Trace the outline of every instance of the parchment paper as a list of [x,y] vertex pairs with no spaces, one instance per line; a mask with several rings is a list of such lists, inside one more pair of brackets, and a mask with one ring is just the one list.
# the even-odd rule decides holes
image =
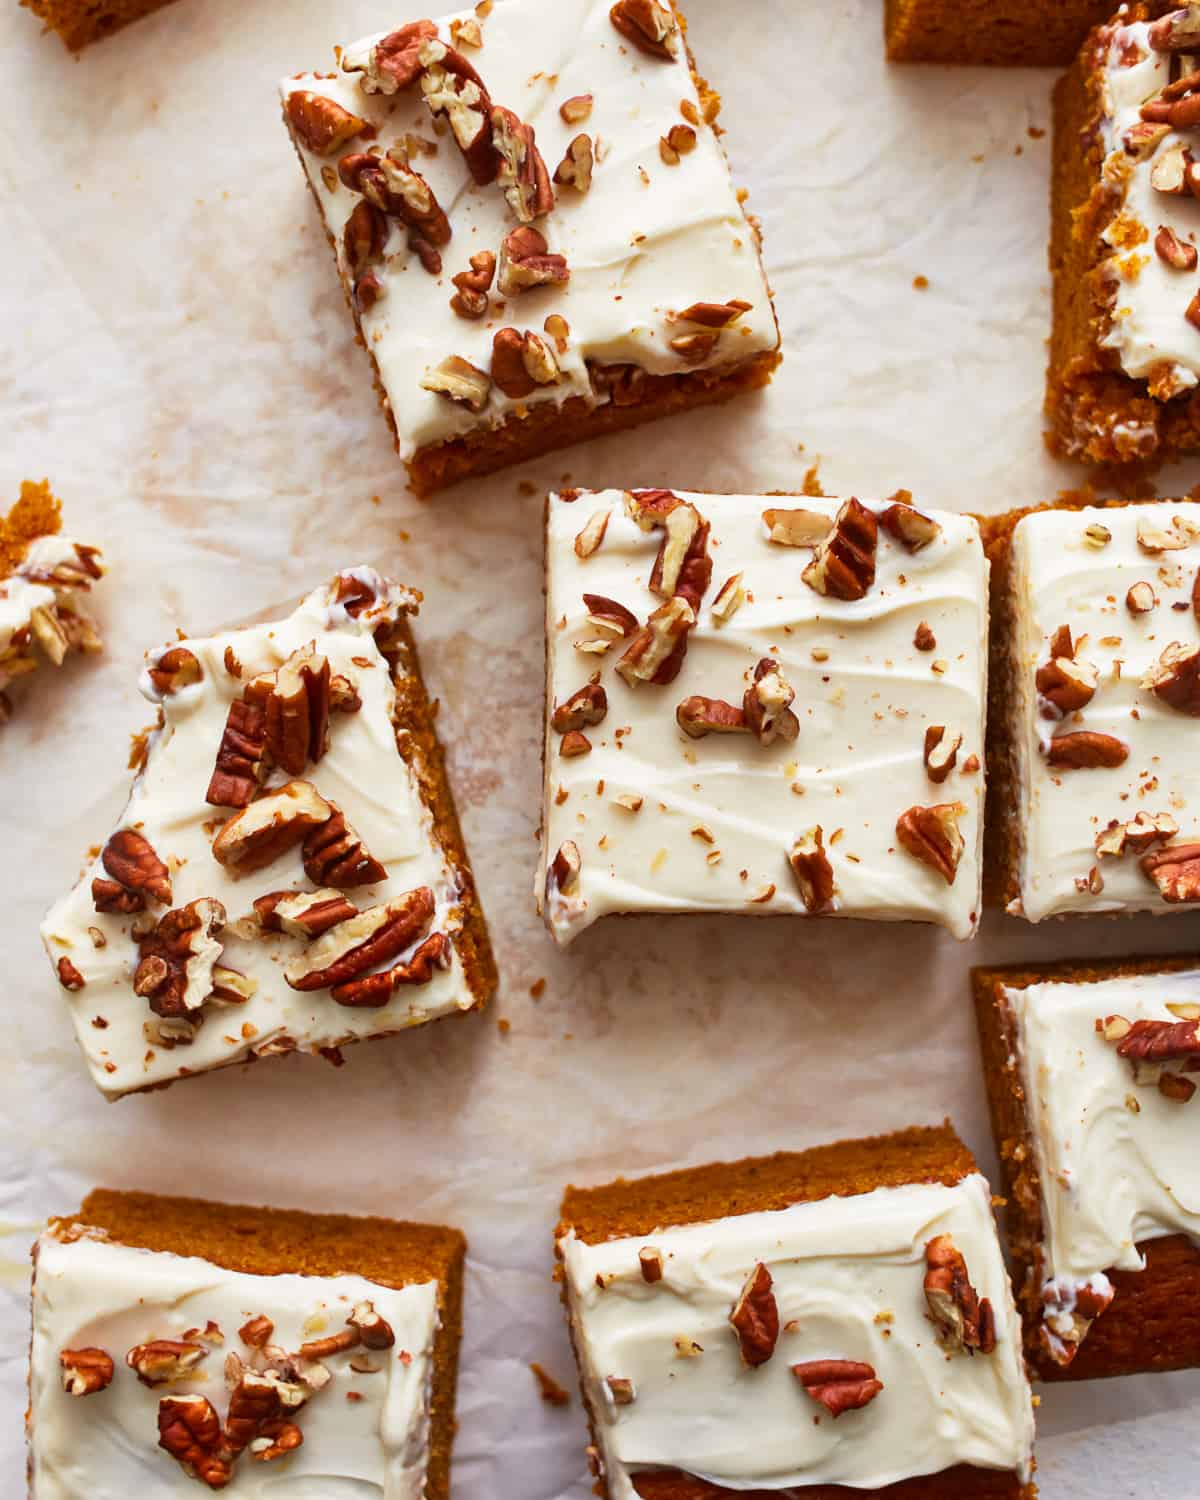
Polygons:
[[[580,1500],[587,1492],[582,1409],[545,1407],[525,1366],[537,1359],[570,1385],[574,1378],[551,1273],[551,1232],[562,1186],[952,1117],[990,1172],[993,1166],[966,981],[971,962],[1186,950],[1198,944],[1196,918],[1076,919],[1035,930],[991,913],[974,945],[922,928],[740,919],[609,921],[558,954],[532,914],[542,677],[540,491],[555,482],[753,491],[797,487],[814,461],[829,493],[882,495],[904,485],[930,505],[988,511],[1045,499],[1081,477],[1043,455],[1039,414],[1048,305],[1045,253],[1049,138],[1049,72],[885,69],[876,0],[689,0],[699,66],[721,90],[733,168],[762,221],[787,358],[768,394],[600,442],[421,504],[408,494],[275,100],[279,75],[329,63],[331,47],[415,15],[403,0],[182,0],[75,61],[10,0],[0,7],[1,494],[11,499],[22,476],[51,476],[78,536],[104,546],[113,571],[94,599],[109,646],[105,657],[38,674],[0,742],[0,1494],[21,1494],[29,1244],[48,1213],[72,1210],[93,1183],[460,1223],[471,1240],[455,1473],[458,1500]],[[107,1106],[86,1079],[35,929],[122,807],[128,736],[151,717],[134,684],[145,647],[245,616],[365,560],[426,590],[419,636],[504,983],[488,1014],[348,1051],[345,1068],[288,1058]],[[1046,1498],[1197,1495],[1196,1374],[1046,1389],[1040,1413],[1040,1481]],[[1159,481],[1168,496],[1194,483],[1196,473]]]

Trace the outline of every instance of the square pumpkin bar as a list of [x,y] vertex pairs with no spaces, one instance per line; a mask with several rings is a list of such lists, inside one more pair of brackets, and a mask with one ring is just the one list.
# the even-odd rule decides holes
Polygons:
[[778,361],[779,334],[761,261],[757,226],[746,218],[715,127],[719,98],[695,72],[678,10],[654,0],[491,0],[443,21],[417,20],[337,50],[337,72],[300,74],[282,83],[284,116],[323,218],[343,285],[413,488],[420,494],[561,447],[764,385]]
[[161,715],[147,739],[125,812],[76,887],[48,913],[41,931],[93,1079],[110,1098],[226,1065],[299,1050],[341,1060],[336,1048],[481,1006],[495,986],[495,969],[407,621],[421,595],[360,567],[311,593],[289,617],[201,638],[183,638],[149,655],[141,686]]
[[897,1500],[1032,1500],[1033,1409],[1021,1348],[1021,1330],[993,1219],[989,1186],[949,1125],[582,1189],[568,1188],[556,1237],[563,1293],[592,1435],[593,1465],[604,1500],[727,1500],[735,1495],[874,1496]]
[[441,1226],[233,1205],[98,1189],[75,1216],[53,1219],[35,1246],[28,1424],[31,1500],[125,1500],[136,1492],[182,1499],[218,1490],[245,1496],[367,1494],[447,1500],[466,1242],[457,1230]]
[[920,511],[906,502],[699,494],[654,490],[572,491],[550,495],[547,510],[547,711],[542,852],[536,894],[551,933],[562,944],[610,912],[724,912],[928,921],[966,939],[977,928],[980,898],[988,569],[977,521],[968,516]]
[[1076,962],[975,971],[973,977],[986,1080],[998,1150],[1006,1180],[1008,1235],[1029,1360],[1043,1379],[1090,1378],[1200,1366],[1200,1162],[1195,1149],[1196,1075],[1200,1070],[1200,960],[1185,957],[1112,963]]
[[[931,62],[964,65],[1065,66],[1072,61],[1090,29],[1111,17],[1114,0],[886,0],[884,20],[887,57],[892,62]],[[1160,11],[1169,7],[1158,0],[1153,9]]]

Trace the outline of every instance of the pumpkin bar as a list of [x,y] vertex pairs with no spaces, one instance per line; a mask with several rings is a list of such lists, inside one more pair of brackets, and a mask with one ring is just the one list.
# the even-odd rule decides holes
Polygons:
[[75,1216],[53,1219],[35,1246],[28,1426],[31,1500],[121,1500],[138,1491],[183,1499],[215,1489],[248,1496],[350,1492],[447,1500],[466,1242],[457,1230],[438,1226],[224,1204],[98,1189]]
[[884,1496],[897,1500],[1032,1500],[1033,1414],[1021,1348],[1021,1329],[995,1230],[988,1184],[949,1124],[585,1189],[568,1187],[555,1240],[563,1295],[592,1434],[591,1459],[604,1500],[715,1500],[740,1494]]
[[284,117],[319,207],[346,295],[412,486],[420,494],[571,444],[765,385],[778,361],[778,330],[760,256],[758,227],[746,218],[715,128],[720,99],[694,71],[679,11],[650,0],[488,0],[442,22],[418,19],[337,50],[337,72],[294,76],[281,84]]
[[1043,1379],[1090,1378],[1200,1366],[1200,1171],[1195,1150],[1196,1073],[1200,1071],[1200,959],[1190,956],[1129,962],[1074,962],[974,971],[973,982],[993,1124],[1006,1182],[1008,1235],[1029,1360]]
[[1158,501],[1018,511],[985,523],[993,567],[995,639],[990,753],[989,871],[996,877],[995,898],[1030,921],[1077,912],[1184,911],[1200,899],[1200,775],[1185,755],[1187,724],[1200,713],[1200,627],[1197,622],[1200,504]]
[[125,26],[163,7],[170,0],[21,0],[21,4],[27,8],[43,22],[45,30],[56,32],[69,51],[77,52],[94,42],[104,39]]
[[694,494],[660,490],[552,493],[547,504],[547,710],[542,851],[536,894],[551,934],[564,944],[606,913],[716,911],[929,921],[966,939],[978,923],[984,778],[982,768],[988,602],[987,563],[974,518],[915,509],[903,491],[889,501]]
[[[1065,66],[1072,61],[1091,28],[1109,19],[1114,9],[1113,0],[953,0],[886,0],[884,21],[887,56],[892,62],[945,63],[964,65]],[[1161,2],[1153,8],[1157,11],[1167,8]]]
[[1094,30],[1055,90],[1051,249],[1053,322],[1047,392],[1052,444],[1061,454],[1097,463],[1152,463],[1200,447],[1200,272],[1197,267],[1200,206],[1192,192],[1195,123],[1200,120],[1200,74],[1193,70],[1192,52],[1200,48],[1200,4],[1151,20],[1145,7],[1122,8],[1111,22]]
[[71,652],[96,653],[103,647],[95,626],[78,601],[105,572],[99,548],[75,542],[61,533],[61,506],[45,482],[25,482],[21,486],[20,497],[6,516],[0,514],[0,726],[9,721],[15,708],[6,690],[17,679],[35,670],[43,658],[60,667]]
[[421,595],[359,567],[310,594],[289,617],[202,638],[183,638],[149,654],[141,688],[159,710],[120,822],[73,891],[50,911],[41,931],[93,1079],[109,1098],[240,1061],[300,1050],[340,1060],[339,1047],[482,1006],[495,984],[495,969],[431,718],[408,621]]

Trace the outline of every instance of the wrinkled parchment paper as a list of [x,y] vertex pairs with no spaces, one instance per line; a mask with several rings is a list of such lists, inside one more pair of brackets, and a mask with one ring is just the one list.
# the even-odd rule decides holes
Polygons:
[[[78,537],[104,545],[112,572],[94,600],[109,646],[105,657],[38,674],[0,742],[0,1493],[21,1494],[29,1244],[48,1213],[72,1210],[93,1183],[460,1223],[471,1241],[455,1467],[458,1500],[580,1500],[586,1493],[582,1410],[542,1404],[526,1362],[574,1380],[551,1272],[550,1239],[562,1186],[952,1117],[989,1171],[994,1167],[970,1015],[966,970],[972,962],[1183,950],[1198,943],[1196,918],[1076,919],[1035,930],[991,913],[974,945],[930,929],[743,919],[616,920],[558,953],[531,913],[542,706],[540,491],[555,482],[755,491],[796,487],[814,462],[829,493],[883,495],[903,485],[928,504],[987,512],[1047,498],[1080,476],[1043,455],[1039,413],[1048,303],[1045,257],[1050,73],[884,68],[876,0],[689,0],[696,56],[722,93],[732,166],[762,221],[787,358],[767,395],[605,440],[420,504],[407,491],[275,100],[279,75],[329,63],[331,46],[412,17],[412,4],[346,0],[182,0],[74,61],[7,0],[0,7],[1,494],[11,499],[22,476],[51,476]],[[489,1013],[348,1051],[344,1069],[292,1057],[107,1106],[86,1080],[36,925],[122,807],[128,736],[150,718],[134,684],[145,647],[241,618],[363,560],[426,590],[419,637],[504,983]],[[1046,1498],[1195,1496],[1197,1375],[1047,1388],[1040,1412],[1040,1481]],[[1179,493],[1196,474],[1160,480],[1160,493]]]

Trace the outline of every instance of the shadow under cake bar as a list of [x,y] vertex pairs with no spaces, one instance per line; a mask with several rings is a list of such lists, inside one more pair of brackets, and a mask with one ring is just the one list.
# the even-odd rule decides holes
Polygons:
[[977,1015],[994,1129],[1007,1187],[1006,1223],[1029,1360],[1044,1379],[1085,1378],[1200,1366],[1200,1169],[1195,1142],[1194,1072],[1200,1071],[1200,959],[1174,958],[1116,963],[1079,962],[973,971]]
[[333,1048],[481,1006],[495,986],[495,967],[432,722],[407,617],[416,610],[421,595],[359,567],[310,594],[289,617],[200,639],[184,638],[149,655],[142,691],[161,708],[119,825],[73,891],[44,919],[42,938],[68,998],[77,1035],[95,1083],[111,1098],[239,1061],[299,1050],[336,1056]]
[[424,19],[338,50],[338,73],[298,75],[283,82],[284,115],[333,245],[343,284],[413,487],[419,494],[576,442],[764,385],[778,361],[778,330],[760,258],[758,228],[746,219],[714,126],[720,99],[693,70],[679,14],[652,0],[497,0],[436,24]]
[[885,1496],[891,1500],[1028,1500],[1032,1495],[1033,1405],[1022,1357],[1020,1326],[993,1221],[989,1186],[949,1125],[726,1164],[715,1164],[591,1189],[567,1188],[556,1240],[563,1294],[593,1438],[592,1462],[605,1500],[709,1500],[737,1495]]
[[884,25],[887,56],[893,62],[927,62],[969,65],[1064,66],[1072,61],[1090,29],[1111,17],[1115,0],[886,0]]
[[35,670],[41,657],[60,666],[71,651],[95,653],[103,647],[95,626],[77,600],[105,573],[99,548],[78,543],[61,534],[61,507],[45,481],[39,483],[23,482],[20,497],[6,516],[0,515],[0,727],[11,717],[14,708],[6,690],[15,680]]
[[69,50],[76,52],[96,41],[102,40],[127,25],[163,7],[170,0],[21,0],[21,4],[32,11],[44,24],[45,29],[55,31]]
[[1196,842],[1200,779],[1184,746],[1200,711],[1200,504],[1163,501],[1016,512],[984,522],[993,569],[993,686],[989,755],[989,879],[1010,912],[1036,922],[1050,916],[1086,912],[1183,912],[1200,899],[1200,843]]
[[607,913],[726,911],[753,915],[804,914],[930,921],[966,939],[978,925],[984,778],[982,770],[988,602],[987,566],[977,522],[969,516],[920,512],[905,503],[635,490],[551,494],[547,504],[547,713],[542,851],[535,889],[548,928],[562,944]]
[[1150,22],[1143,7],[1132,7],[1093,32],[1055,92],[1051,248],[1054,309],[1047,396],[1053,446],[1066,455],[1094,462],[1156,461],[1200,447],[1200,274],[1196,271],[1200,208],[1191,155],[1200,116],[1200,74],[1192,70],[1200,44],[1200,4]]
[[133,1494],[183,1498],[219,1489],[255,1500],[278,1494],[366,1494],[447,1500],[466,1242],[457,1230],[429,1225],[213,1203],[99,1189],[88,1196],[78,1215],[52,1220],[35,1247],[29,1414],[30,1500],[126,1500]]

